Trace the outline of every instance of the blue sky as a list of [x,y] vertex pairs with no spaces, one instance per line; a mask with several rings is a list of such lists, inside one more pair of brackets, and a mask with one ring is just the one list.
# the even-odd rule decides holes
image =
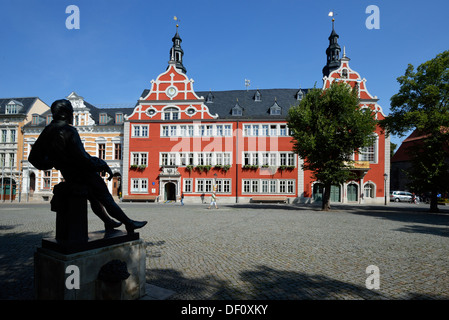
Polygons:
[[[37,96],[48,104],[75,91],[93,105],[120,104],[133,105],[150,82],[166,69],[173,36],[176,30],[174,16],[180,17],[179,32],[183,40],[184,62],[189,77],[195,80],[194,89],[198,91],[244,89],[244,79],[251,79],[251,89],[284,88],[308,88],[322,85],[322,69],[326,60],[325,52],[331,28],[330,10],[336,12],[335,28],[340,37],[339,42],[351,59],[351,67],[367,80],[368,90],[379,98],[379,103],[388,115],[390,98],[399,88],[396,78],[403,75],[408,63],[417,66],[449,48],[449,28],[447,24],[449,0],[408,1],[390,0],[328,0],[314,1],[290,0],[190,1],[106,0],[0,0],[0,37],[2,45],[0,52],[0,97],[14,97]],[[66,8],[70,5],[77,5],[80,11],[80,29],[66,29]],[[377,5],[380,11],[380,29],[368,29],[364,23],[370,15],[365,12],[368,5]],[[403,140],[394,138],[395,143]]]

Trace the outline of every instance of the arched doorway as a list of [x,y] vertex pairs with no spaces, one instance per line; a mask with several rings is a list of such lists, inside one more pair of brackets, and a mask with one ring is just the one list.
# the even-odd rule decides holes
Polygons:
[[312,195],[313,200],[316,201],[322,201],[323,195],[323,188],[324,188],[323,184],[319,183],[315,183],[313,186]]
[[347,196],[348,202],[353,202],[358,201],[358,187],[356,184],[352,183],[347,186]]
[[31,172],[29,176],[29,192],[31,196],[34,194],[36,181],[36,177],[34,172]]
[[172,200],[176,201],[176,186],[174,183],[170,182],[168,182],[167,184],[166,182],[164,189],[165,187],[165,200],[169,200],[174,201]]

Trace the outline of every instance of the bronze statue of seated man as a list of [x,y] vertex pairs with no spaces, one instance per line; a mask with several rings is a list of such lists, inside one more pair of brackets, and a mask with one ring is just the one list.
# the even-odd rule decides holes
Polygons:
[[[131,220],[115,202],[106,185],[99,173],[104,172],[109,174],[109,180],[112,180],[112,171],[105,161],[96,157],[90,156],[85,150],[77,130],[72,126],[73,120],[73,108],[69,100],[63,99],[54,102],[51,106],[51,110],[53,117],[52,122],[46,126],[33,146],[28,159],[37,169],[44,170],[48,170],[54,168],[59,169],[66,182],[85,186],[87,190],[87,197],[91,205],[92,210],[104,223],[106,232],[118,227],[123,223],[128,233],[133,233],[135,229],[141,228],[146,225],[147,221],[137,221]],[[119,221],[114,221],[111,217]]]

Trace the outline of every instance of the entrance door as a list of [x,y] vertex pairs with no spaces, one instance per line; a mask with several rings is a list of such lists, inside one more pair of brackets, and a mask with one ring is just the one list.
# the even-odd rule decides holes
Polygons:
[[33,195],[35,190],[35,184],[36,178],[34,172],[31,172],[29,179],[30,179],[29,185],[30,183],[30,188],[29,190],[31,195]]
[[313,200],[316,201],[322,201],[323,195],[323,185],[320,183],[315,183],[313,186]]
[[112,195],[115,196],[120,196],[121,190],[121,176],[119,173],[115,173],[112,180]]
[[334,185],[331,186],[330,201],[335,202],[340,202],[341,200],[341,190],[340,186]]
[[350,201],[354,202],[358,200],[358,188],[356,184],[349,184],[347,187],[347,195],[348,201]]
[[176,201],[176,186],[174,183],[170,182],[169,182],[165,184],[165,200],[172,200]]

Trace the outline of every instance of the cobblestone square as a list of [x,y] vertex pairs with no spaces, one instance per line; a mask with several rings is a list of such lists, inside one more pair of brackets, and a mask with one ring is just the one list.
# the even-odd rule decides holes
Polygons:
[[[119,203],[125,212],[133,219],[150,221],[148,225],[139,231],[147,246],[147,283],[176,292],[169,299],[183,300],[272,299],[280,300],[315,299],[449,299],[449,210],[442,206],[439,215],[426,212],[429,206],[400,203],[387,206],[333,205],[333,211],[321,212],[318,207],[310,205],[252,204],[219,205],[219,209],[207,209],[208,204],[200,205],[172,203]],[[54,236],[55,213],[50,211],[50,203],[5,203],[0,203],[0,299],[33,299],[33,255],[42,238]],[[365,284],[368,275],[365,269],[371,265],[378,266],[380,273],[380,289],[368,290]],[[89,211],[89,231],[101,230],[102,226],[99,219]]]

